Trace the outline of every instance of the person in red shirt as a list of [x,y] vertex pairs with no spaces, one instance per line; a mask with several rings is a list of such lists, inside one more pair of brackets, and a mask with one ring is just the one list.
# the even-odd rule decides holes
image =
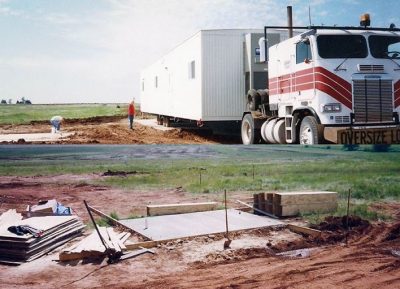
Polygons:
[[129,104],[128,111],[128,116],[130,127],[130,129],[133,129],[133,123],[135,112],[134,101],[133,101]]

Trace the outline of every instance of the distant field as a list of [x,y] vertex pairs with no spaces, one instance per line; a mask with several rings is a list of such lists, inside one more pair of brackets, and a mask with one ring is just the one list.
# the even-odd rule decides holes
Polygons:
[[0,124],[26,124],[32,121],[39,121],[48,120],[55,115],[60,115],[66,118],[85,118],[99,116],[104,116],[125,115],[127,110],[127,104],[121,105],[119,109],[116,104],[74,104],[52,105],[15,105],[0,105]]

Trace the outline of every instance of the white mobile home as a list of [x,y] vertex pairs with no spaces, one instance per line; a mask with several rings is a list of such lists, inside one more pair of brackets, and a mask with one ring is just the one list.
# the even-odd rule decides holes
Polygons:
[[[140,88],[141,92],[141,111],[153,114],[166,119],[182,119],[207,122],[220,121],[240,121],[246,108],[245,94],[249,88],[267,88],[267,79],[266,65],[257,62],[258,52],[258,39],[264,35],[262,30],[203,30],[181,44],[154,64],[142,71]],[[269,46],[279,42],[280,34],[270,34]]]

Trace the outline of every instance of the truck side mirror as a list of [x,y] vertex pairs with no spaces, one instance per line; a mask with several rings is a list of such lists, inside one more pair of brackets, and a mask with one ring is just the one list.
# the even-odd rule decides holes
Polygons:
[[268,61],[268,48],[267,41],[263,36],[261,39],[260,37],[258,44],[259,44],[260,52],[260,62],[263,63]]

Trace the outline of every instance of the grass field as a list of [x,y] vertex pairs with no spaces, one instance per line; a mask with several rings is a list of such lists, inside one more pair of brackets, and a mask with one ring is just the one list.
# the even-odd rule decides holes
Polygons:
[[[347,151],[341,146],[277,146],[263,145],[253,146],[229,145],[144,145],[122,146],[84,145],[76,146],[0,146],[0,175],[25,176],[44,175],[102,173],[108,170],[116,171],[137,172],[128,176],[117,176],[85,181],[87,183],[125,189],[131,192],[135,190],[172,189],[180,187],[193,194],[199,193],[220,194],[224,191],[242,191],[249,194],[266,191],[309,190],[326,190],[339,192],[340,197],[338,210],[333,214],[344,215],[346,208],[346,198],[348,191],[352,190],[352,213],[371,220],[391,218],[381,213],[369,210],[368,205],[373,202],[385,200],[400,200],[400,146],[391,146],[389,152],[374,152],[371,147],[361,147],[356,151]],[[304,217],[317,223],[324,215],[312,214]]]
[[0,105],[0,124],[26,124],[32,121],[39,121],[48,120],[55,115],[60,115],[66,118],[85,118],[99,116],[107,116],[122,115],[126,114],[127,109],[127,105],[120,105],[119,109],[116,104],[73,104],[51,105],[19,105],[15,104],[13,105]]
[[127,189],[182,188],[193,193],[216,193],[224,190],[233,191],[274,191],[297,190],[328,190],[337,191],[344,197],[350,188],[354,198],[373,200],[388,198],[400,200],[400,146],[391,146],[391,152],[384,153],[371,151],[367,146],[358,151],[344,151],[341,146],[319,147],[285,146],[229,146],[221,145],[199,146],[168,146],[142,145],[138,146],[8,146],[0,147],[0,175],[46,175],[72,173],[76,174],[104,172],[108,170],[121,171],[135,171],[139,173],[125,177],[108,177],[96,182],[99,184]]

